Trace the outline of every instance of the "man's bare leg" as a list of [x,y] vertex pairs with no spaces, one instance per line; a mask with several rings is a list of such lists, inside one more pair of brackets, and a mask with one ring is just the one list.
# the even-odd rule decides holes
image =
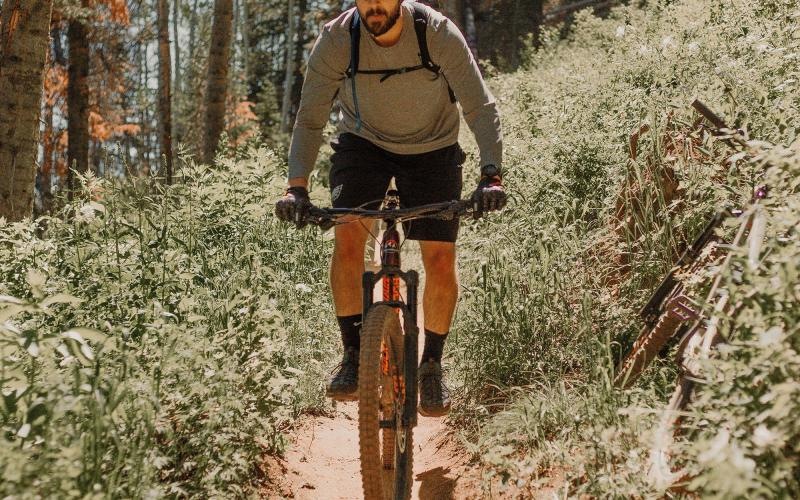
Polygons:
[[442,352],[446,338],[450,328],[458,295],[458,284],[456,270],[456,257],[455,244],[447,242],[420,241],[422,256],[426,274],[426,282],[423,297],[425,328],[425,344],[422,355],[422,362],[419,369],[419,386],[420,404],[418,410],[421,415],[435,417],[447,414],[451,405],[449,391],[444,383],[441,365]]
[[348,316],[362,313],[362,276],[364,272],[364,259],[365,245],[369,234],[367,229],[359,220],[335,227],[335,241],[330,270],[330,280],[336,315],[341,316]]
[[458,284],[456,270],[456,255],[455,244],[450,242],[428,241],[419,241],[426,275],[426,283],[423,295],[423,306],[425,326],[426,330],[441,334],[445,334],[449,332],[458,296]]
[[344,351],[343,359],[326,387],[326,394],[334,399],[344,401],[357,399],[357,388],[359,359],[360,333],[362,322],[362,289],[361,278],[364,271],[364,252],[368,231],[359,221],[335,227],[334,251],[331,262],[330,278],[336,314],[341,332]]

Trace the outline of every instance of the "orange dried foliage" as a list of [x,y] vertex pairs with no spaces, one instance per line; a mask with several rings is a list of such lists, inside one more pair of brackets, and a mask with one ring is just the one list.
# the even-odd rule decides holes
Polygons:
[[242,101],[237,104],[234,110],[234,120],[244,123],[257,120],[257,117],[252,110],[254,103],[250,101]]
[[103,21],[108,20],[119,25],[126,26],[130,23],[130,14],[128,9],[126,0],[90,0],[85,4],[89,7],[94,7],[99,4],[106,7],[107,11],[98,11],[97,14],[98,18]]
[[105,0],[104,2],[108,7],[111,21],[126,26],[130,23],[130,18],[126,0]]
[[90,136],[94,139],[103,142],[112,137],[124,135],[134,135],[140,132],[141,127],[136,124],[123,123],[117,124],[111,122],[107,120],[101,115],[94,111],[90,111],[89,116],[89,128]]
[[258,131],[258,118],[252,110],[254,103],[250,101],[239,101],[228,114],[226,118],[227,126],[227,131],[230,139],[231,145],[235,147],[241,145],[249,139],[255,136]]
[[68,73],[66,67],[59,65],[53,65],[48,68],[45,77],[44,88],[46,106],[54,107],[59,99],[63,99],[66,95],[68,83]]

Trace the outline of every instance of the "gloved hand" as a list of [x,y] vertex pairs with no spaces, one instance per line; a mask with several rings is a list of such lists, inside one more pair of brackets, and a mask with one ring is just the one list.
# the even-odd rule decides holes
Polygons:
[[306,187],[296,186],[294,187],[289,187],[283,197],[276,203],[275,210],[276,216],[280,219],[288,222],[292,222],[299,228],[304,227],[307,223],[305,219],[312,205]]
[[502,209],[506,205],[507,197],[502,184],[502,177],[499,169],[493,165],[486,165],[481,170],[481,178],[477,188],[472,194],[471,199],[473,203],[475,218],[479,218],[483,213]]

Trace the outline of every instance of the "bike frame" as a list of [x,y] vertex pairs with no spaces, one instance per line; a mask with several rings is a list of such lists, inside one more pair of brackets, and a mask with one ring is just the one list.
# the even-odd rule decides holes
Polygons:
[[[383,219],[385,229],[381,242],[381,269],[377,272],[366,271],[362,277],[363,293],[363,309],[365,318],[371,306],[382,304],[393,307],[403,316],[404,364],[404,405],[400,423],[403,428],[415,427],[417,423],[417,386],[418,330],[417,323],[418,315],[417,296],[419,277],[415,270],[401,271],[400,246],[400,237],[397,227],[397,220],[390,216]],[[399,210],[399,193],[395,190],[391,190],[386,194],[385,205],[386,210]],[[373,289],[380,281],[382,285],[382,300],[377,302],[373,301]],[[404,302],[400,294],[400,281],[406,284],[406,299]],[[396,426],[395,422],[381,422],[381,426]]]

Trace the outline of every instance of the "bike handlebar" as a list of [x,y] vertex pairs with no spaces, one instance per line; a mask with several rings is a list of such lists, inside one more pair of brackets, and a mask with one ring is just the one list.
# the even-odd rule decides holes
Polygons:
[[360,219],[389,219],[399,222],[423,218],[431,218],[443,220],[451,220],[456,217],[460,217],[476,213],[472,201],[468,199],[423,205],[417,207],[376,210],[357,208],[319,208],[312,205],[304,221],[326,230],[336,225],[345,223]]

